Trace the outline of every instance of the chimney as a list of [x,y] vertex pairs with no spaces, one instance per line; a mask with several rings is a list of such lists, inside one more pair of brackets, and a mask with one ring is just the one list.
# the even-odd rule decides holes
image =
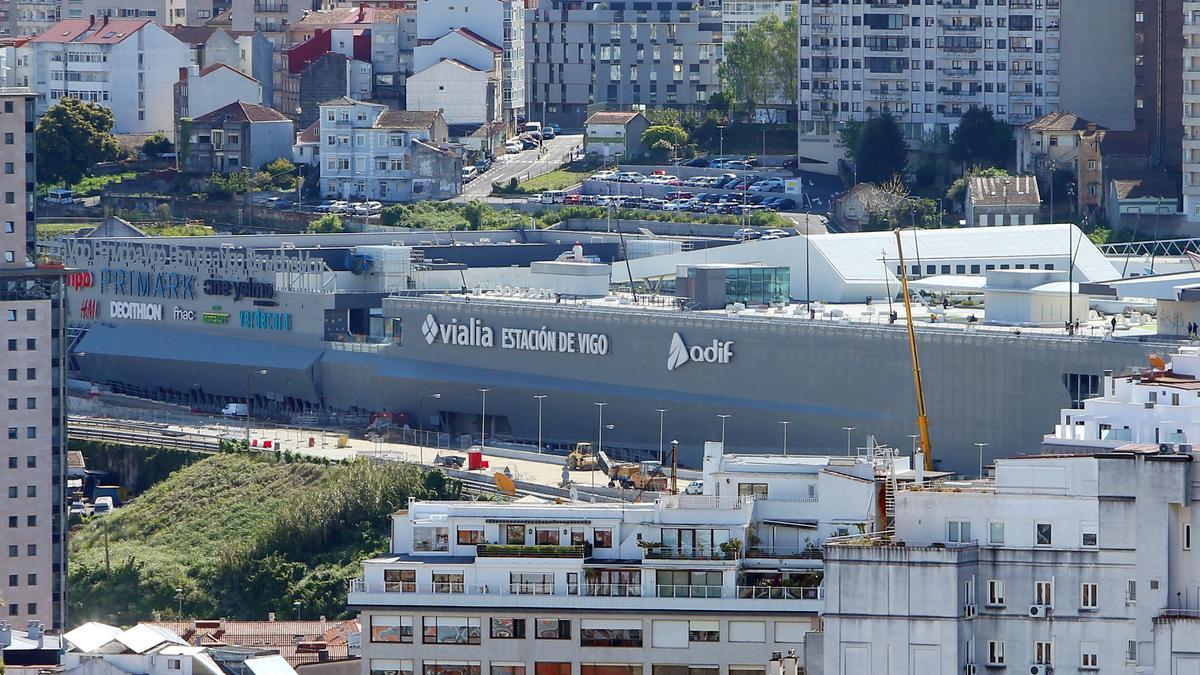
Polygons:
[[10,624],[6,621],[0,621],[0,651],[10,646],[12,642],[12,632]]
[[179,81],[186,81],[188,78],[189,67],[181,67],[177,70],[179,70]]
[[103,17],[103,21],[102,26],[107,26],[110,18],[106,13]]
[[28,622],[27,633],[29,640],[37,640],[39,650],[42,646],[44,630],[41,622],[37,620],[31,620]]
[[276,620],[276,614],[273,612],[269,612],[268,615],[268,622],[275,622]]
[[94,27],[96,18],[94,14],[90,14],[89,17],[89,28],[90,28]]
[[361,22],[365,20],[365,16],[366,4],[364,3],[360,3],[359,6],[358,18],[358,22]]

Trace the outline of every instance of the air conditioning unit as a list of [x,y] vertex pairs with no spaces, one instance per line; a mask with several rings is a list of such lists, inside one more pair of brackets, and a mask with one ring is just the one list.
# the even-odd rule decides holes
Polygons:
[[964,664],[964,675],[977,675],[978,670],[976,664],[972,663]]
[[967,619],[974,618],[977,614],[977,607],[974,603],[970,603],[963,606],[963,617]]
[[1032,618],[1043,618],[1049,614],[1051,610],[1050,605],[1040,605],[1036,604],[1030,606],[1028,612],[1028,616]]
[[1030,675],[1046,675],[1051,672],[1052,672],[1052,668],[1048,665],[1040,664],[1034,664],[1030,666],[1029,671]]

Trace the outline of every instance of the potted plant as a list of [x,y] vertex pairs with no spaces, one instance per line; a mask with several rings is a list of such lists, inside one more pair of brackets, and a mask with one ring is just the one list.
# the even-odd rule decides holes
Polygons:
[[730,560],[735,559],[739,556],[742,550],[742,540],[735,538],[721,543],[719,547],[725,558]]

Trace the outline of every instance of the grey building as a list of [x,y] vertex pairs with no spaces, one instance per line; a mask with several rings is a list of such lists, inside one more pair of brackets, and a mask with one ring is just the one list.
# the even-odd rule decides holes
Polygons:
[[527,55],[531,119],[553,121],[570,128],[581,128],[594,106],[628,107],[637,103],[652,107],[700,107],[720,88],[717,72],[721,56],[722,24],[720,0],[684,3],[672,2],[616,2],[547,0],[527,13]]
[[271,108],[238,101],[193,119],[189,130],[191,146],[184,160],[186,171],[205,174],[237,172],[246,169],[256,169],[280,157],[292,159],[293,124],[290,119]]
[[966,201],[966,221],[968,226],[1029,225],[1039,223],[1041,203],[1036,177],[1031,175],[1008,177],[973,177],[969,180]]

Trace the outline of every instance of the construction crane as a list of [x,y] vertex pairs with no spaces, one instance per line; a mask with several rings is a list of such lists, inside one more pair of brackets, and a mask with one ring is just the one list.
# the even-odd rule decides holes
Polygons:
[[907,269],[905,263],[901,237],[901,231],[898,227],[895,232],[899,262],[900,278],[904,300],[907,327],[914,379],[918,412],[917,421],[921,444],[924,455],[924,467],[926,471],[934,471],[933,455],[929,432],[929,427],[923,394],[922,377],[912,315],[911,300],[909,293],[907,281]]

